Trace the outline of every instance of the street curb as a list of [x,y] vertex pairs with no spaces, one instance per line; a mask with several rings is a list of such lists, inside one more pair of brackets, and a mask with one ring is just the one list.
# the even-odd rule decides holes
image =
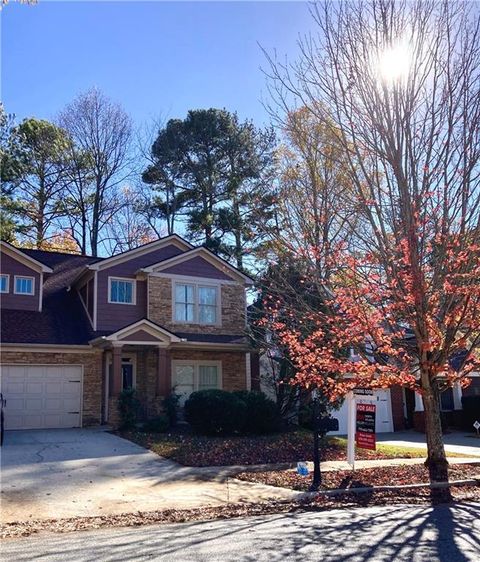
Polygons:
[[[480,486],[480,475],[472,479],[443,482],[424,483],[393,486],[373,486],[344,489],[324,490],[304,492],[278,486],[273,486],[266,484],[262,485],[289,491],[296,493],[295,500],[305,500],[321,496],[333,496],[353,493],[354,494],[373,493],[385,491],[397,491],[409,489],[427,488],[432,489],[438,489],[447,488],[455,486]],[[291,502],[292,500],[287,500],[281,499],[276,501],[279,503]],[[257,485],[262,483],[253,483]]]

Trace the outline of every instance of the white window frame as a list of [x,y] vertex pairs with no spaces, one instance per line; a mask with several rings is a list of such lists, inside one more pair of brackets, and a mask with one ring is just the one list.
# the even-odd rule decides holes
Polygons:
[[0,293],[4,294],[8,294],[10,290],[10,275],[8,274],[1,274],[0,277],[6,279],[6,290],[1,290],[1,286],[0,289]]
[[[35,277],[31,276],[19,275],[15,275],[14,278],[14,294],[16,294],[26,296],[34,296],[35,294]],[[32,292],[28,293],[22,292],[18,292],[16,288],[16,284],[18,279],[30,279],[32,282]]]
[[[217,389],[223,389],[222,361],[197,360],[192,361],[188,360],[172,360],[172,384],[174,379],[175,375],[175,371],[177,366],[192,366],[194,370],[194,390],[191,392],[195,392],[199,390],[199,366],[213,366],[217,367],[218,378],[217,383]],[[172,385],[172,390],[176,387]]]
[[[117,305],[130,305],[128,306],[136,305],[136,279],[120,277],[112,276],[113,277],[108,276],[108,303]],[[128,282],[132,283],[132,302],[120,302],[111,300],[111,295],[112,281]]]
[[[175,324],[183,324],[185,325],[192,324],[204,326],[221,326],[221,284],[204,282],[202,281],[176,280],[172,280],[172,322]],[[176,290],[177,286],[184,286],[187,285],[193,286],[194,292],[194,319],[190,322],[182,320],[177,320],[176,315]],[[213,288],[216,292],[216,321],[212,323],[204,323],[199,321],[200,314],[199,313],[200,306],[199,301],[199,288]]]

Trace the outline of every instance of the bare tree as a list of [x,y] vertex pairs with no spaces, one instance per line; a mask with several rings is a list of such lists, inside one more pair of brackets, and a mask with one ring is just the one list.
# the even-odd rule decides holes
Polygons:
[[[432,479],[447,480],[447,466],[440,420],[439,392],[462,379],[477,365],[480,330],[479,244],[480,240],[480,24],[478,4],[464,2],[379,0],[372,2],[348,1],[317,4],[311,9],[319,30],[318,36],[301,40],[301,58],[292,66],[271,61],[271,88],[283,98],[298,98],[317,118],[331,120],[340,133],[341,145],[346,155],[357,208],[370,227],[356,233],[370,250],[362,266],[356,261],[354,270],[344,277],[351,284],[335,288],[349,307],[366,320],[351,317],[336,342],[357,347],[359,353],[366,353],[359,345],[359,329],[396,357],[401,366],[391,380],[402,381],[419,391],[423,398],[430,473]],[[451,356],[462,351],[463,363],[455,373],[448,362]],[[411,330],[414,337],[409,346],[398,343],[398,333]],[[337,360],[318,358],[318,364],[341,367]],[[369,374],[367,359],[355,368]],[[381,378],[391,367],[380,365],[377,373]],[[374,303],[383,314],[372,313]],[[395,352],[395,330],[397,344],[403,353]],[[352,334],[351,325],[355,325],[356,339]]]
[[68,132],[71,143],[71,153],[73,164],[71,172],[72,186],[68,188],[69,197],[71,225],[83,254],[89,249],[93,256],[98,255],[102,231],[111,220],[118,207],[114,191],[130,174],[130,151],[132,135],[131,120],[120,105],[112,101],[95,88],[80,95],[62,111],[58,119],[60,126]]
[[139,209],[143,204],[139,197],[137,190],[128,186],[124,186],[117,191],[117,203],[114,205],[117,210],[105,227],[106,232],[103,244],[107,246],[110,254],[127,251],[152,241],[159,237],[147,221],[143,213]]

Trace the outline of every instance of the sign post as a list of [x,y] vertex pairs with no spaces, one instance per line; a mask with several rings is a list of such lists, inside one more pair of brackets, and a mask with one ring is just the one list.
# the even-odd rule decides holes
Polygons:
[[347,461],[351,466],[354,471],[355,455],[355,431],[356,421],[355,396],[353,392],[349,392],[347,396],[348,413],[347,448]]

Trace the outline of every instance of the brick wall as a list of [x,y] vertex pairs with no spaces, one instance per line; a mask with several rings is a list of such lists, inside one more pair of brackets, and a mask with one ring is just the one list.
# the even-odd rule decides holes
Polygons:
[[242,352],[201,351],[193,350],[172,350],[171,355],[171,360],[217,361],[221,361],[222,367],[222,386],[224,390],[231,391],[242,390],[246,389],[246,354]]
[[142,415],[143,419],[149,419],[158,415],[162,409],[162,403],[163,397],[156,396],[156,388],[158,365],[158,351],[156,350],[145,350],[137,352],[137,384],[136,389],[142,405]]
[[149,277],[149,319],[174,332],[206,333],[211,334],[242,334],[245,330],[245,306],[246,300],[244,287],[240,285],[221,284],[221,326],[214,326],[178,323],[173,323],[172,312],[172,279],[156,277]]
[[390,388],[390,392],[392,409],[392,415],[394,431],[397,431],[405,429],[405,417],[403,403],[404,398],[403,395],[403,388],[397,385]]
[[82,422],[83,426],[97,425],[101,423],[102,395],[102,351],[96,351],[92,353],[32,352],[27,350],[23,351],[6,351],[2,350],[1,359],[1,363],[6,364],[29,364],[56,365],[60,364],[71,365],[84,365],[83,386],[83,411]]

